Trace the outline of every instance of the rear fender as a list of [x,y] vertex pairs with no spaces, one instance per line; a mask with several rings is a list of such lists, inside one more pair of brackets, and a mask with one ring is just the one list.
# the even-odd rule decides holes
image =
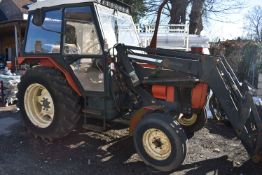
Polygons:
[[21,65],[27,63],[35,63],[41,66],[43,66],[57,69],[58,70],[63,73],[70,87],[76,92],[78,96],[82,96],[81,95],[79,88],[75,82],[73,78],[69,72],[63,67],[60,65],[53,59],[49,57],[19,57],[18,60],[18,65]]

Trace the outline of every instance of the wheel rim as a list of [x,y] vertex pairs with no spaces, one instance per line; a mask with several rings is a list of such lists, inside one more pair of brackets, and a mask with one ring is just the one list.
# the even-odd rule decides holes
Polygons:
[[179,117],[178,120],[179,124],[180,124],[184,126],[191,126],[196,123],[197,119],[197,114],[194,113],[190,118],[187,118],[184,116]]
[[28,117],[32,123],[36,126],[40,128],[45,128],[49,127],[52,123],[54,118],[54,105],[53,100],[49,92],[44,86],[37,83],[33,83],[35,84],[32,84],[27,88],[25,93],[24,100],[25,111]]
[[169,139],[166,134],[162,131],[158,129],[152,128],[153,129],[148,129],[143,135],[143,146],[147,154],[151,157],[156,160],[166,160],[170,155],[172,150],[171,143]]

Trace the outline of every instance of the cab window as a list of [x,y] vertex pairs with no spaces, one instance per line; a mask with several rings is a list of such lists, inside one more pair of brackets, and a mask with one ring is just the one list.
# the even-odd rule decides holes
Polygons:
[[29,25],[26,44],[25,48],[25,52],[34,54],[39,53],[60,53],[61,34],[62,22],[62,10],[55,10],[53,11],[49,11],[45,12],[45,15],[44,20],[42,25],[38,26],[33,23],[33,20],[34,14],[30,15]]
[[70,55],[74,54],[79,55],[95,55],[102,54],[102,51],[97,32],[95,26],[92,12],[90,7],[73,7],[71,8],[65,8],[65,24],[64,45],[63,52]]

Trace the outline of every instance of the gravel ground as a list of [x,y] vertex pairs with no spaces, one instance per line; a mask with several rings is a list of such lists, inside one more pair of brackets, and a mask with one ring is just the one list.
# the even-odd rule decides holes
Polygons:
[[84,130],[80,127],[64,139],[51,143],[46,143],[33,137],[25,132],[20,118],[19,113],[6,111],[0,108],[0,175],[72,175],[76,174],[79,175],[90,174],[94,175],[111,174],[133,174],[137,175],[156,174],[174,174],[178,175],[183,174],[193,175],[202,174],[222,175],[223,174],[237,174],[241,175],[262,174],[262,165],[255,165],[250,161],[246,152],[239,140],[235,136],[231,128],[225,126],[209,120],[205,128],[195,134],[193,138],[188,141],[188,150],[186,159],[183,164],[177,171],[168,173],[161,173],[146,166],[135,152],[132,141],[132,138],[128,137],[127,129],[123,127],[119,127],[106,133],[102,133]]

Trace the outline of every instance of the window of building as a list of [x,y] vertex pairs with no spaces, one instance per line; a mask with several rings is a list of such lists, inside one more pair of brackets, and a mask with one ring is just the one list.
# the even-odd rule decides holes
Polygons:
[[62,10],[57,10],[53,11],[49,11],[45,13],[45,18],[42,26],[37,26],[32,22],[33,18],[33,15],[30,16],[30,22],[28,31],[26,44],[25,51],[27,53],[60,53],[61,32],[62,20]]

